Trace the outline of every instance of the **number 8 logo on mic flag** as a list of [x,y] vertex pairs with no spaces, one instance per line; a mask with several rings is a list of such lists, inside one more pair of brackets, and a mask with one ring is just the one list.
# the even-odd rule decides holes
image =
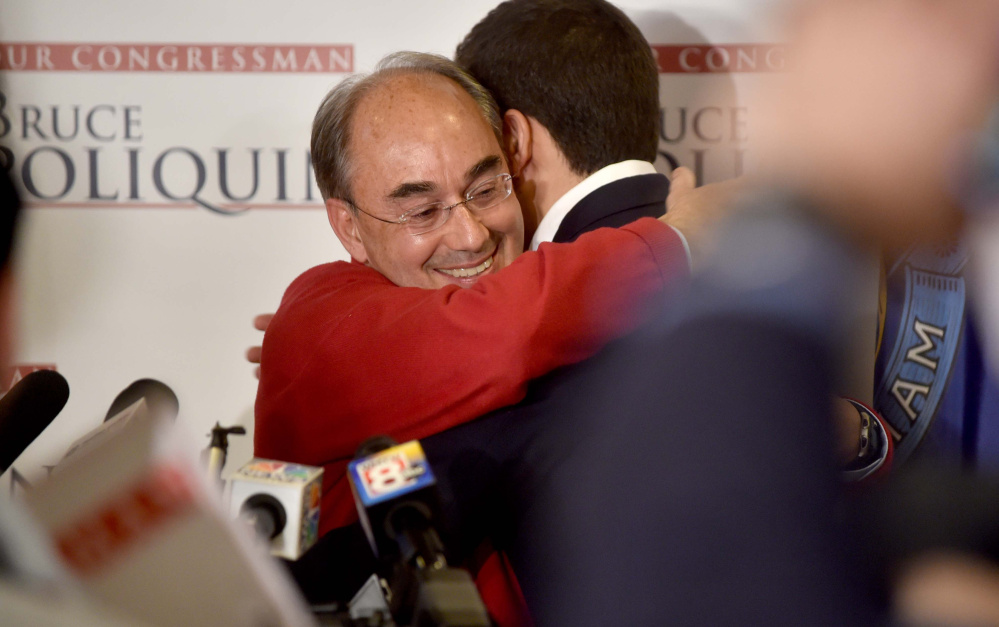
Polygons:
[[426,461],[425,454],[417,441],[412,441],[384,450],[365,458],[350,463],[348,473],[355,486],[362,489],[358,490],[360,498],[368,506],[401,494],[410,492],[435,483],[435,479]]
[[364,470],[364,485],[368,493],[374,497],[380,496],[400,490],[413,482],[415,478],[407,475],[408,464],[403,456],[395,455],[391,457],[373,460],[373,465]]

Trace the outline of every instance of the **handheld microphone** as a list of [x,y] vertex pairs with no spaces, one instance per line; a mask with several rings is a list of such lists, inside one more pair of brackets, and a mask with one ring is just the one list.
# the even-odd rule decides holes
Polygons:
[[165,383],[152,379],[141,379],[132,383],[116,396],[103,422],[98,426],[75,440],[52,470],[53,473],[61,472],[69,460],[94,448],[111,435],[136,420],[162,419],[170,423],[176,419],[179,406],[176,395]]
[[258,536],[269,542],[271,554],[291,560],[297,559],[317,542],[323,469],[304,465],[254,458],[238,470],[230,479],[230,511],[249,523],[256,529]]
[[10,466],[55,418],[66,404],[69,394],[69,387],[64,377],[57,372],[50,370],[39,370],[26,375],[0,399],[0,473],[5,472]]
[[400,445],[385,436],[377,436],[362,444],[354,461],[348,463],[348,474],[361,522],[375,555],[384,560],[390,560],[398,556],[403,562],[412,562],[421,568],[435,564],[439,567],[446,565],[442,543],[431,523],[439,517],[440,507],[436,487],[436,481],[419,442],[413,441]]
[[362,444],[354,461],[348,463],[348,474],[362,525],[377,556],[392,567],[390,578],[391,599],[390,610],[397,624],[428,626],[445,625],[456,627],[485,627],[492,624],[481,598],[469,574],[464,570],[447,567],[442,541],[433,525],[440,510],[435,478],[418,441],[412,441],[399,445],[386,436],[378,436]]

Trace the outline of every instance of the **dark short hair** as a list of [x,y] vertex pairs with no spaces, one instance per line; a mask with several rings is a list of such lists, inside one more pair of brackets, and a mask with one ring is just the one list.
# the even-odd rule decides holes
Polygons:
[[346,79],[330,90],[320,105],[313,122],[311,141],[311,156],[318,187],[324,199],[335,198],[351,202],[351,167],[350,140],[354,113],[364,96],[391,77],[406,74],[437,75],[453,81],[471,96],[502,147],[502,120],[495,100],[475,79],[453,61],[440,55],[403,51],[388,55],[380,61],[373,72],[366,74],[356,74]]
[[538,120],[550,133],[576,173],[586,175],[612,163],[628,159],[656,160],[659,130],[658,70],[649,45],[635,24],[623,12],[604,0],[508,0],[495,8],[473,28],[457,48],[455,59],[492,92],[502,110],[515,109]]

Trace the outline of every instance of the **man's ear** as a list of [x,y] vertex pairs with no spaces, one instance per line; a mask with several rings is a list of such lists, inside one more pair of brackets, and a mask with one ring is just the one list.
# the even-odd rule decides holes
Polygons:
[[362,263],[367,263],[368,257],[359,230],[356,216],[348,203],[340,199],[329,198],[325,202],[326,210],[330,224],[339,240],[351,257]]
[[510,163],[511,173],[515,177],[521,175],[532,159],[533,151],[533,143],[532,128],[526,116],[518,110],[510,109],[504,115],[503,134],[504,148]]

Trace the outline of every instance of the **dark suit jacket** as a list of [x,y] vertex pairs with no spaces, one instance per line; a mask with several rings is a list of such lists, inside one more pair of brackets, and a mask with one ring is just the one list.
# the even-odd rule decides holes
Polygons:
[[572,242],[584,233],[602,227],[621,227],[643,217],[661,217],[665,212],[665,202],[669,189],[669,180],[662,174],[646,174],[621,179],[605,185],[593,191],[577,203],[564,218],[552,240],[556,242]]
[[[569,418],[568,409],[584,374],[582,365],[563,368],[532,382],[526,398],[519,404],[496,411],[473,422],[421,440],[437,478],[443,499],[448,540],[456,559],[465,560],[486,537],[496,546],[516,554],[515,538],[521,534],[517,517],[533,500],[531,485],[542,469],[559,463],[552,453],[551,440],[562,438],[561,420]],[[552,241],[560,243],[573,241],[586,232],[602,227],[620,227],[644,217],[660,217],[665,213],[669,184],[667,177],[658,173],[627,177],[602,186],[581,199],[564,218]]]
[[556,431],[541,424],[538,432],[549,457],[525,483],[530,501],[517,501],[509,552],[538,625],[643,625],[712,626],[773,625],[832,627],[872,624],[877,620],[836,522],[837,479],[830,449],[831,431],[825,418],[830,392],[830,352],[824,343],[774,321],[732,313],[656,322],[591,360],[561,402],[567,406]]

